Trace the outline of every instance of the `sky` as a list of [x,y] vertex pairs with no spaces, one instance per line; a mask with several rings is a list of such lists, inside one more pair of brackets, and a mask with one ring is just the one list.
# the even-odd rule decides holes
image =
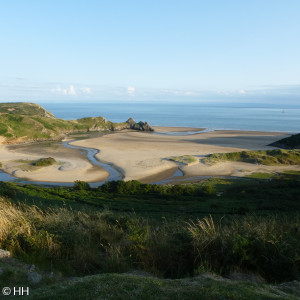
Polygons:
[[255,101],[300,103],[300,0],[294,0],[148,0],[84,0],[25,0],[0,0],[0,101],[62,102],[93,101],[248,101]]

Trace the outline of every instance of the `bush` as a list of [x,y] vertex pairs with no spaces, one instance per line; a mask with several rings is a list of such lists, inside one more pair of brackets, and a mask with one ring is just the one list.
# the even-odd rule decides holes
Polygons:
[[83,191],[91,190],[90,189],[90,185],[86,182],[78,180],[74,182],[74,187],[73,185],[74,190]]
[[56,163],[56,160],[54,158],[50,157],[46,158],[42,158],[32,163],[32,165],[37,166],[48,166],[52,165]]

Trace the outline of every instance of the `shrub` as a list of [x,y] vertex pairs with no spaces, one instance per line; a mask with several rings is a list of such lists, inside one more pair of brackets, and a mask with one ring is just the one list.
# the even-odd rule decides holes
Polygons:
[[87,182],[78,180],[74,182],[74,187],[73,185],[74,190],[82,191],[86,191],[90,189],[90,185]]
[[49,158],[42,158],[32,163],[35,166],[48,166],[52,165],[56,163],[56,160],[53,158],[51,157],[47,157]]

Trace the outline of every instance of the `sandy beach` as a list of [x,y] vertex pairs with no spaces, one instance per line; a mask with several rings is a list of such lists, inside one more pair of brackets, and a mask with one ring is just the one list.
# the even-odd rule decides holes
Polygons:
[[[203,163],[202,158],[211,153],[220,153],[233,152],[247,150],[266,150],[275,148],[266,145],[290,135],[277,132],[227,131],[215,131],[184,135],[184,131],[191,131],[190,128],[182,128],[183,134],[174,136],[172,135],[161,135],[153,133],[139,132],[132,132],[132,131],[116,133],[97,138],[77,141],[72,143],[74,145],[94,148],[100,151],[96,157],[102,161],[112,163],[124,176],[124,180],[139,180],[143,182],[155,182],[170,176],[179,166],[184,173],[184,177],[199,176],[213,176],[224,175],[243,176],[255,172],[276,172],[284,170],[300,170],[299,166],[271,166],[257,165],[235,162],[225,162],[210,166]],[[173,156],[181,156],[184,155],[190,155],[195,156],[199,160],[196,164],[183,166],[168,159]],[[178,128],[172,128],[160,127],[159,129],[164,132],[170,132],[179,131]],[[194,132],[202,129],[194,128]]]
[[[211,166],[204,163],[203,159],[207,154],[233,152],[247,150],[267,150],[275,147],[265,146],[290,134],[276,132],[228,131],[215,131],[198,133],[202,128],[156,127],[156,133],[133,131],[124,131],[93,138],[74,141],[72,145],[97,149],[100,151],[96,156],[98,160],[112,165],[124,176],[124,180],[138,180],[149,183],[159,181],[172,176],[179,167],[185,178],[197,176],[220,176],[224,175],[243,176],[256,172],[276,172],[286,170],[300,170],[300,166],[267,166],[236,162],[222,162]],[[61,143],[46,142],[15,145],[0,145],[0,154],[2,166],[2,170],[11,175],[33,181],[60,182],[72,182],[79,180],[90,182],[104,181],[109,176],[108,172],[99,166],[93,166],[81,151],[64,147]],[[57,162],[54,166],[36,168],[31,166],[31,162],[40,158],[52,156]],[[169,160],[172,156],[192,155],[197,159],[193,164],[187,165]],[[183,134],[171,135],[175,132]],[[171,134],[156,134],[160,132]]]

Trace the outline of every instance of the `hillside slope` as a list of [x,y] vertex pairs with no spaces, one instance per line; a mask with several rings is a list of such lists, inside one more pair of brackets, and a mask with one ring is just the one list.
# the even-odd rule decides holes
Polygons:
[[282,139],[271,144],[269,145],[272,146],[273,146],[286,149],[300,149],[300,133],[293,135],[289,137]]
[[44,117],[55,118],[53,114],[45,109],[41,106],[37,104],[33,103],[29,103],[18,102],[14,103],[0,103],[0,114],[6,113],[11,114],[33,115]]
[[37,104],[29,103],[0,103],[0,135],[4,138],[1,143],[17,143],[29,141],[56,140],[63,138],[68,133],[77,132],[100,131],[109,131],[129,129],[148,131],[153,131],[152,127],[146,122],[142,122],[136,123],[131,117],[128,121],[120,123],[115,123],[108,121],[103,117],[92,117],[69,121],[55,118],[53,114]]

